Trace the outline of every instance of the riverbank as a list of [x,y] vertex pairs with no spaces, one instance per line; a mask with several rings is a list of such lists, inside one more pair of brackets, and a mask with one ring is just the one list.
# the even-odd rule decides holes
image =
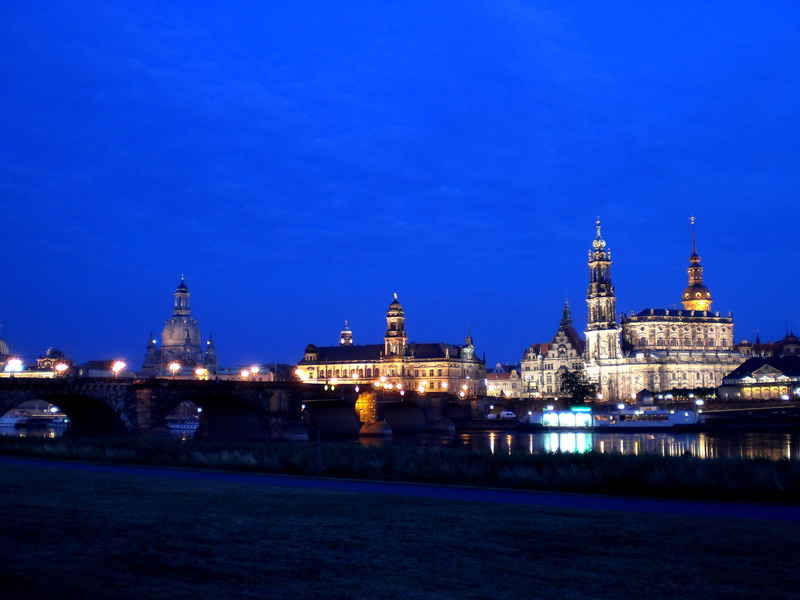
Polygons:
[[419,448],[395,446],[366,446],[338,443],[268,443],[233,441],[182,441],[170,439],[0,438],[0,455],[9,456],[186,468],[215,469],[244,472],[314,476],[379,481],[458,485],[539,491],[708,500],[800,503],[800,461],[785,460],[729,458],[700,459],[689,456],[625,455],[613,453],[566,453],[508,454],[446,448]]

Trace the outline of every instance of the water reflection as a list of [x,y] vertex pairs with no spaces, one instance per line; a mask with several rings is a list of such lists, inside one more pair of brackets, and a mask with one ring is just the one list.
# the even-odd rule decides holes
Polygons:
[[429,448],[438,447],[449,447],[496,453],[521,453],[559,452],[581,453],[592,450],[603,453],[642,454],[652,453],[664,456],[682,456],[688,454],[701,458],[728,457],[750,457],[765,456],[775,459],[787,458],[800,460],[800,434],[760,432],[737,433],[622,433],[579,431],[554,431],[530,433],[481,431],[477,432],[464,432],[453,435],[431,434],[402,434],[386,438],[349,438],[352,442],[364,445],[394,445]]
[[26,427],[0,426],[0,436],[27,437],[56,438],[61,436],[66,430],[66,428],[60,427],[50,428],[38,427],[30,428]]
[[[793,433],[752,432],[746,433],[638,433],[574,432],[503,433],[489,432],[468,432],[457,434],[453,442],[454,446],[478,451],[539,453],[544,452],[559,452],[581,453],[592,450],[604,453],[641,454],[652,453],[665,456],[681,456],[687,454],[701,458],[728,457],[748,457],[765,456],[775,459],[787,458],[800,459],[800,435]],[[406,436],[402,445],[410,445],[414,436]]]

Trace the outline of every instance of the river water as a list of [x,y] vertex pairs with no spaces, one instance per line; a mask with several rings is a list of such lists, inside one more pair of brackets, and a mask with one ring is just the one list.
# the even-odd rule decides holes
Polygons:
[[[431,434],[397,434],[388,438],[375,437],[323,438],[323,442],[331,441],[367,445],[396,445],[416,447],[445,447],[497,453],[585,452],[591,450],[603,453],[614,452],[628,454],[640,454],[653,453],[665,456],[680,456],[688,453],[699,458],[764,456],[776,459],[800,459],[800,433],[768,432],[763,431],[714,433],[704,432],[682,433],[655,432],[635,433],[581,431],[517,432],[513,431],[469,431],[453,435]],[[16,429],[12,427],[0,427],[0,435],[59,437],[65,429]],[[191,439],[193,432],[179,431],[172,434],[179,439]]]
[[585,452],[591,450],[603,453],[643,454],[650,453],[666,456],[681,456],[687,453],[700,458],[727,457],[748,457],[765,456],[773,458],[800,459],[800,433],[756,432],[737,432],[715,433],[700,432],[686,433],[669,433],[663,432],[631,433],[583,431],[521,432],[497,431],[471,431],[449,436],[425,434],[396,435],[389,439],[371,438],[359,438],[356,443],[371,445],[389,444],[422,447],[447,447],[498,453]]

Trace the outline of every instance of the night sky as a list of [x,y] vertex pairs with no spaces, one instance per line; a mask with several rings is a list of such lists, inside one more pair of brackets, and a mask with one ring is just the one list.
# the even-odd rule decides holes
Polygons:
[[0,336],[28,363],[54,345],[77,360],[121,358],[140,366],[150,330],[159,337],[183,273],[204,340],[212,332],[222,365],[299,361],[307,344],[334,345],[346,318],[358,344],[382,342],[386,311],[395,291],[406,311],[406,328],[411,341],[463,343],[468,327],[489,364],[519,361],[525,347],[552,339],[568,297],[579,331],[586,327],[587,260],[598,214],[612,255],[618,313],[679,304],[691,253],[690,215],[696,215],[697,244],[716,311],[733,312],[737,342],[760,331],[762,342],[800,329],[800,2],[774,2],[637,2],[293,2],[135,2],[27,1],[0,5],[0,187],[2,274]]

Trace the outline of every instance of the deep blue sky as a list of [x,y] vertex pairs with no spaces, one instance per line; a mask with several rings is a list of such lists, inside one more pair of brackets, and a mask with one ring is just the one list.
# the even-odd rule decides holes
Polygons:
[[81,360],[122,357],[139,366],[150,330],[158,334],[172,310],[173,291],[184,273],[204,339],[212,332],[223,364],[299,360],[307,343],[334,344],[346,318],[358,343],[380,343],[393,291],[406,308],[408,334],[412,340],[462,343],[468,326],[489,363],[518,361],[527,345],[552,339],[568,296],[579,330],[586,325],[587,258],[597,214],[612,253],[618,312],[679,303],[691,249],[690,214],[697,216],[697,241],[716,309],[734,314],[737,341],[761,331],[762,340],[782,338],[787,326],[800,334],[800,4],[796,2],[669,2],[658,8],[639,2],[293,2],[289,3],[171,2],[4,2],[0,8],[0,191],[2,274],[0,336],[29,362],[53,345]]

